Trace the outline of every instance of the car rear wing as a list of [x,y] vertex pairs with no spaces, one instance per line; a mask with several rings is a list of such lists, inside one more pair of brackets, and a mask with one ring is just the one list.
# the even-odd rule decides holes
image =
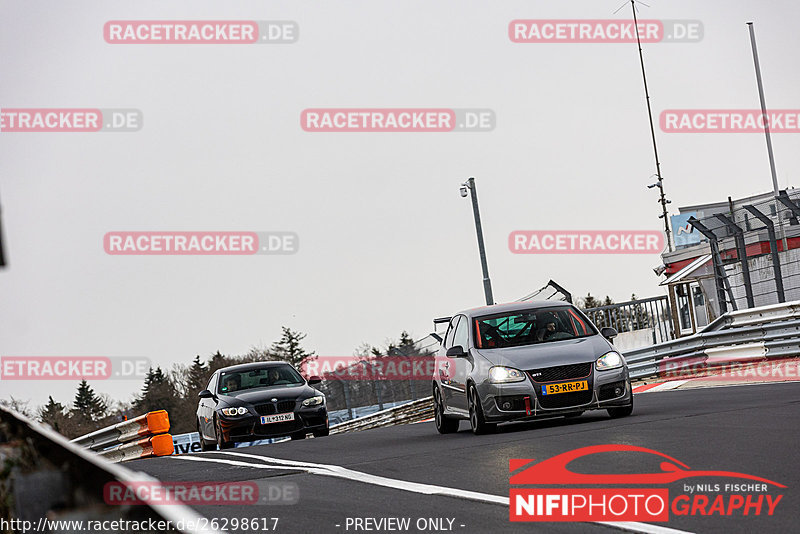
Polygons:
[[442,336],[436,332],[438,329],[438,325],[445,323],[449,323],[453,317],[451,315],[446,317],[434,318],[433,321],[434,327],[434,331],[430,335],[436,339],[440,342],[443,340]]

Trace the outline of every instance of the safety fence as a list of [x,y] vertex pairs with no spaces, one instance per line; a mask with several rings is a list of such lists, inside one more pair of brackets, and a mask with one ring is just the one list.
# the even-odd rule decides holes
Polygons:
[[136,472],[109,461],[88,449],[71,442],[50,428],[0,405],[0,484],[0,517],[17,521],[17,532],[58,532],[99,531],[92,528],[85,528],[88,520],[127,521],[129,525],[144,525],[137,531],[153,530],[152,524],[158,525],[157,530],[164,532],[216,532],[206,526],[210,524],[189,507],[179,503],[156,502],[146,495],[138,495],[138,505],[122,505],[110,503],[105,494],[106,485],[112,484],[161,486],[159,481],[140,472]]
[[89,449],[114,462],[138,458],[170,455],[174,452],[172,436],[168,433],[170,426],[168,414],[165,410],[157,410],[140,416],[93,432],[72,440],[73,444]]
[[632,379],[643,379],[673,375],[679,375],[682,369],[690,368],[695,371],[703,367],[713,367],[737,362],[767,359],[789,358],[800,355],[800,301],[747,309],[725,314],[697,334],[653,346],[624,352]]
[[641,338],[642,344],[655,344],[670,340],[675,338],[671,323],[670,308],[667,296],[658,296],[584,309],[581,309],[598,328],[612,327],[621,335],[617,343],[636,334]]

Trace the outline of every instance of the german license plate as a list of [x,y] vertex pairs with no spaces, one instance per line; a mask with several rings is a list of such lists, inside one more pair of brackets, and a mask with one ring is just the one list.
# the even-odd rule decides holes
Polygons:
[[585,381],[570,382],[551,384],[542,386],[542,394],[546,395],[551,394],[567,393],[571,392],[584,391],[588,389],[588,382],[584,380]]
[[278,414],[267,416],[261,416],[260,421],[262,425],[272,423],[291,421],[295,419],[294,412]]

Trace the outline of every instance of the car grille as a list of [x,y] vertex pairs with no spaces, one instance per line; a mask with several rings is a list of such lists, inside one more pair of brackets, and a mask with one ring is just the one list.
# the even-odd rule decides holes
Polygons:
[[575,392],[544,395],[539,391],[537,391],[537,396],[540,404],[543,408],[548,409],[566,408],[569,407],[583,405],[591,402],[593,394],[593,389],[590,381],[588,390]]
[[566,365],[529,370],[528,372],[532,380],[540,383],[581,378],[587,377],[591,372],[593,363],[585,363]]
[[284,413],[293,411],[297,402],[293,400],[288,400],[286,401],[281,401],[277,403],[273,403],[263,404],[255,406],[256,411],[261,415],[272,415],[278,413]]
[[290,421],[277,423],[272,423],[264,425],[256,424],[254,428],[254,435],[265,436],[286,435],[303,428],[303,422],[296,418],[294,421]]
[[598,396],[600,401],[607,400],[615,398],[622,396],[614,393],[614,388],[620,388],[624,394],[625,388],[625,382],[623,381],[621,382],[617,382],[600,386]]

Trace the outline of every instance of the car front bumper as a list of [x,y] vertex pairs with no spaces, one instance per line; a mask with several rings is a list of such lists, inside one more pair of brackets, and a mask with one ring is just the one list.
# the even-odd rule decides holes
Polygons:
[[261,416],[251,414],[240,417],[233,417],[219,416],[219,424],[225,442],[244,442],[270,438],[274,438],[286,436],[303,431],[307,433],[328,428],[328,414],[325,406],[316,407],[302,408],[294,410],[295,419],[292,421],[261,424]]
[[494,384],[487,382],[477,385],[478,393],[486,420],[490,422],[512,421],[561,415],[591,410],[602,410],[610,408],[629,406],[632,400],[632,392],[627,367],[599,372],[593,368],[590,376],[584,378],[568,379],[556,381],[561,383],[585,380],[589,383],[585,392],[550,394],[546,396],[540,391],[542,387],[556,382],[534,382],[527,374],[525,381],[507,384]]

